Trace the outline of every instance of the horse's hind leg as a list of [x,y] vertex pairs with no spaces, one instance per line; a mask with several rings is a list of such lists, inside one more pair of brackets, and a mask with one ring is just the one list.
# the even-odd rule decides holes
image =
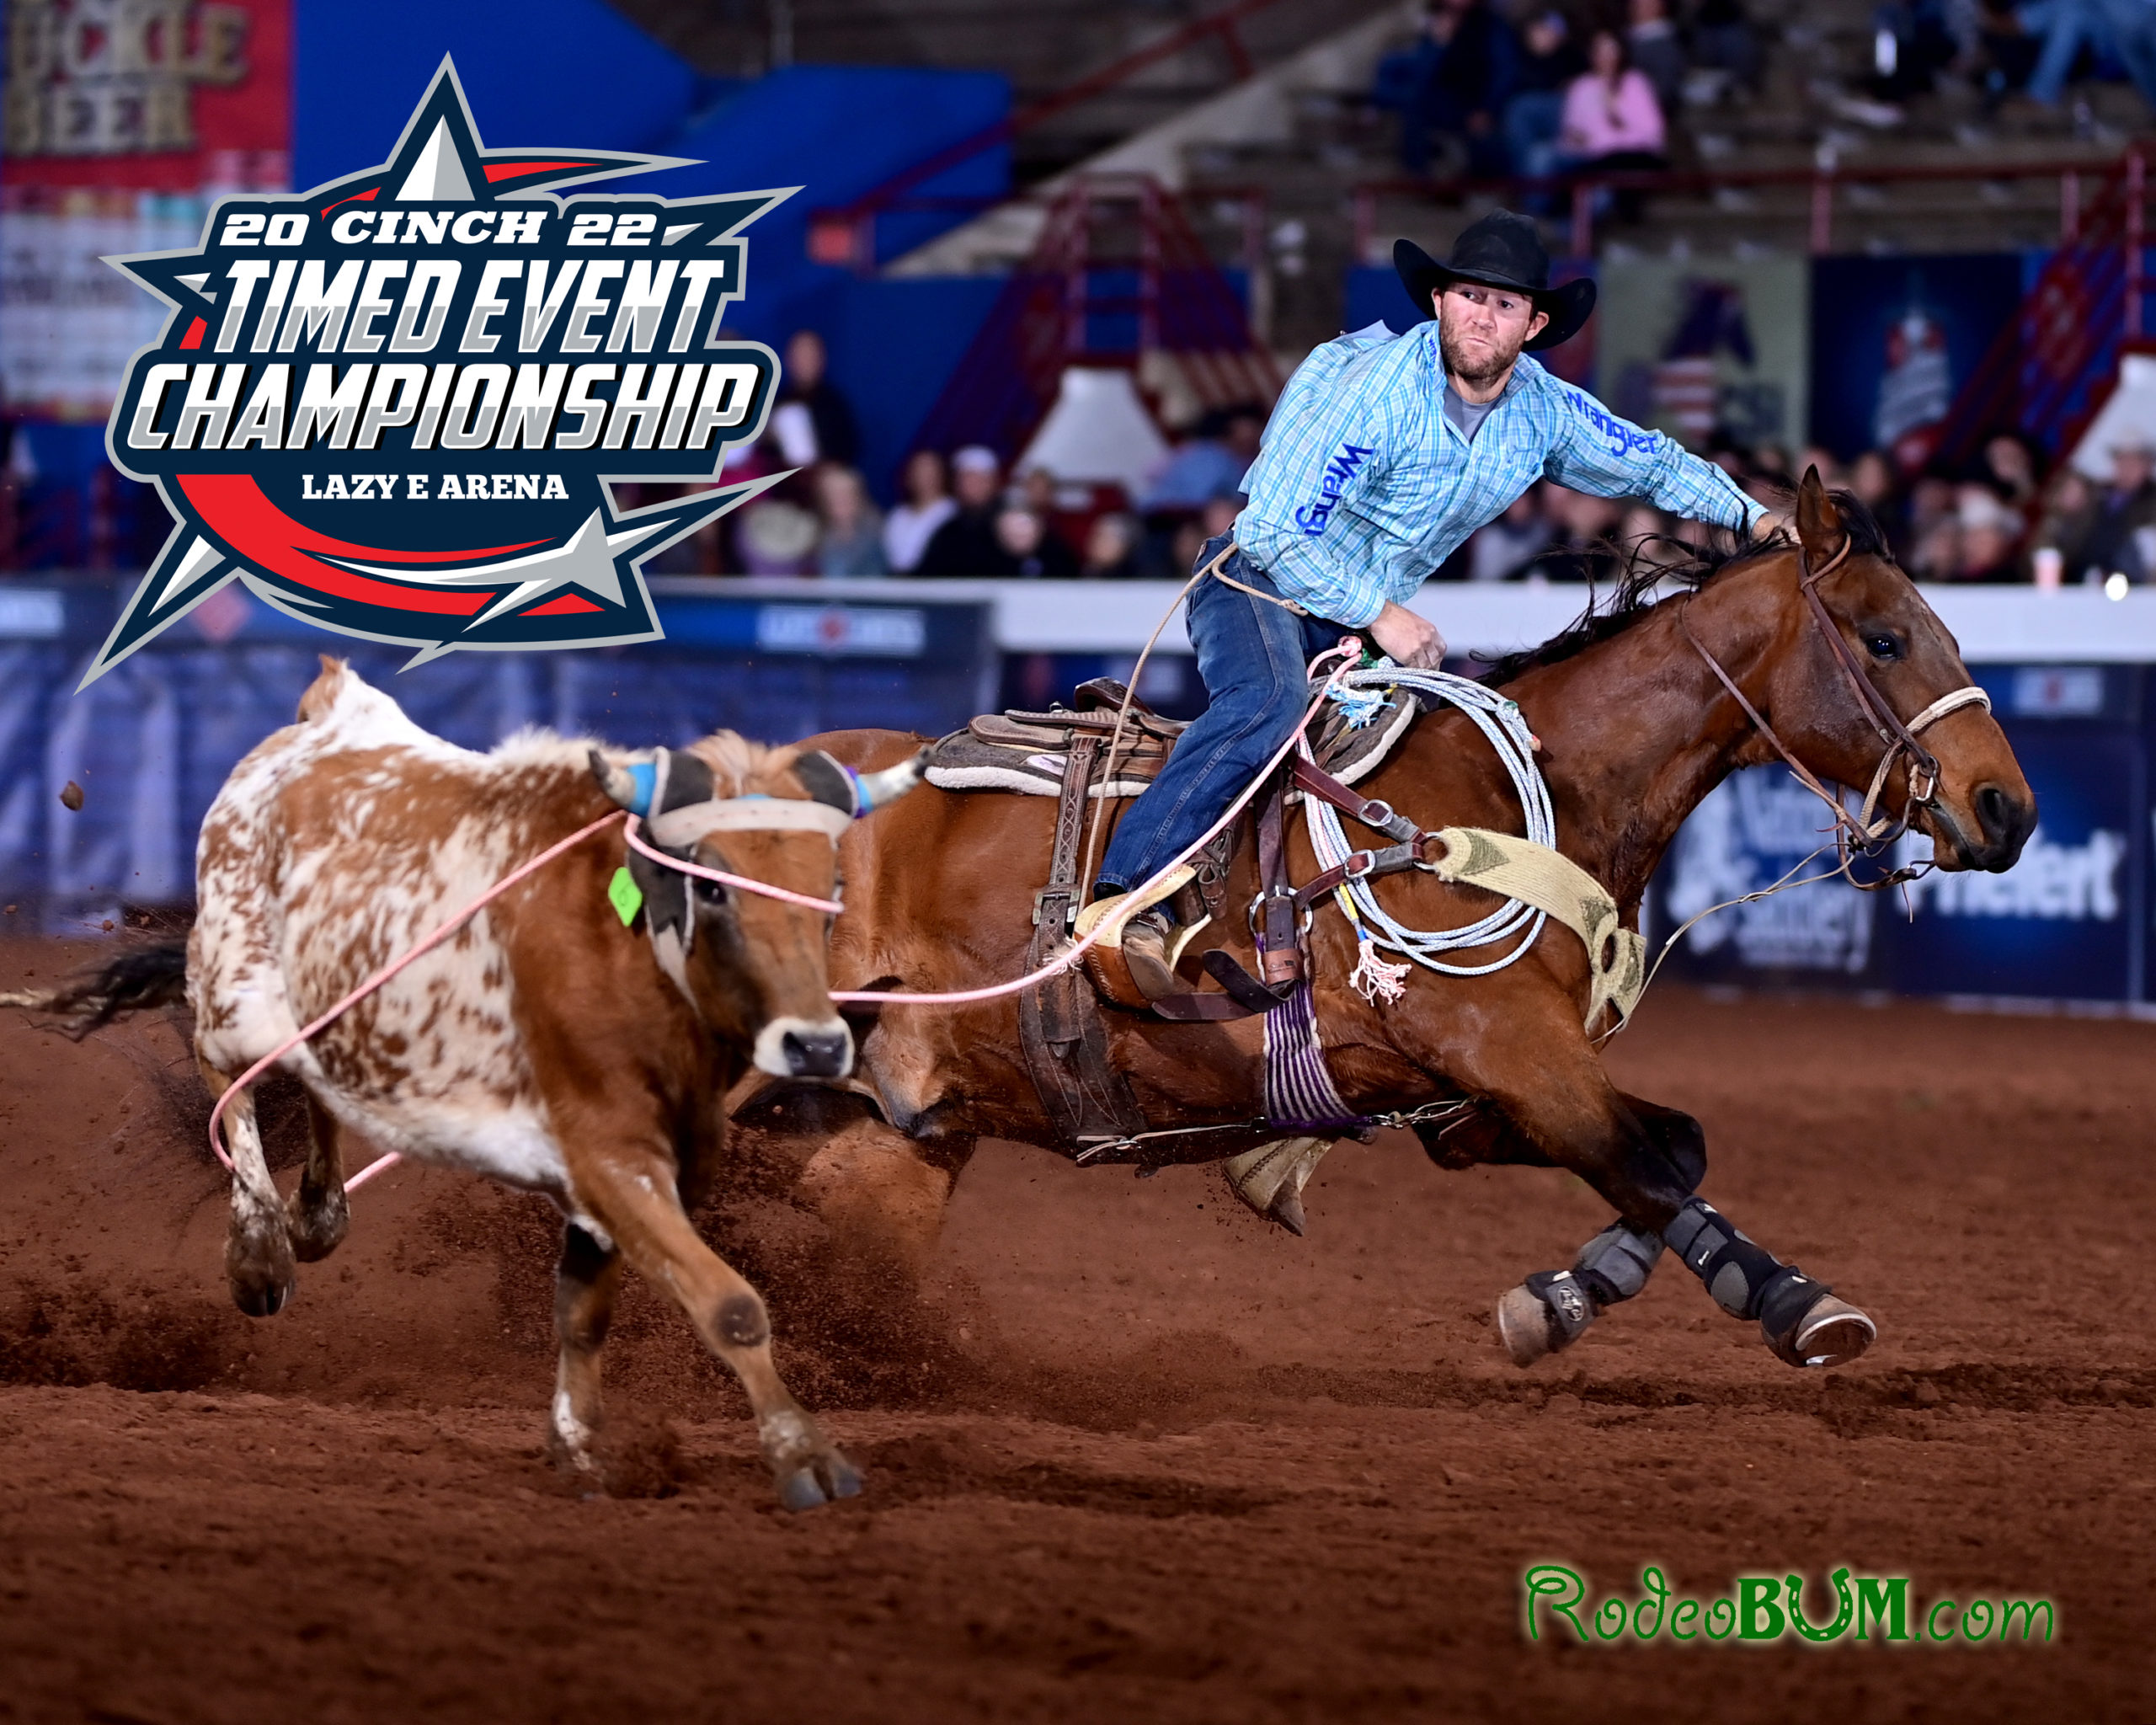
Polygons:
[[619,1285],[622,1260],[620,1252],[574,1221],[566,1224],[557,1279],[556,1320],[560,1348],[556,1391],[551,1413],[549,1446],[558,1465],[588,1472],[595,1465],[590,1447],[601,1421],[600,1357]]
[[350,1211],[344,1187],[339,1124],[310,1092],[307,1097],[311,1147],[300,1185],[286,1205],[287,1231],[295,1257],[301,1262],[315,1262],[325,1258],[340,1244],[349,1230]]
[[[233,1166],[230,1219],[226,1257],[228,1281],[237,1306],[248,1315],[259,1317],[275,1315],[288,1302],[296,1284],[295,1258],[284,1206],[266,1165],[252,1094],[243,1092],[234,1097],[222,1119]],[[214,1097],[222,1095],[230,1081],[205,1063],[201,1068]]]

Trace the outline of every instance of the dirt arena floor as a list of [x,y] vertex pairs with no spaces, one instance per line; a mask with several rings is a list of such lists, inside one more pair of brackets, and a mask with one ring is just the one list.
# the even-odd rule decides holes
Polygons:
[[[617,1434],[612,1495],[579,1497],[543,1464],[539,1437],[550,1377],[550,1224],[532,1202],[440,1172],[403,1172],[356,1196],[354,1236],[275,1320],[244,1319],[222,1290],[221,1184],[191,1137],[201,1113],[169,1025],[154,1021],[71,1046],[4,1015],[0,1047],[0,1719],[115,1722],[683,1719],[741,1721],[1212,1720],[2143,1721],[2156,1716],[2156,1366],[2148,1315],[2156,1026],[1774,1001],[1721,1001],[1668,989],[1613,1055],[1628,1086],[1702,1117],[1714,1161],[1708,1195],[1876,1315],[1881,1343],[1848,1371],[1801,1375],[1778,1364],[1673,1263],[1572,1353],[1527,1374],[1505,1365],[1486,1321],[1492,1297],[1529,1270],[1560,1265],[1607,1217],[1583,1186],[1548,1170],[1440,1173],[1404,1135],[1336,1151],[1311,1188],[1310,1239],[1289,1240],[1239,1210],[1209,1171],[1084,1172],[1009,1146],[984,1151],[955,1201],[937,1274],[945,1331],[870,1378],[832,1364],[775,1295],[782,1363],[869,1474],[865,1499],[799,1517],[776,1509],[735,1391],[647,1288],[632,1287],[608,1360]],[[1522,1634],[1521,1571],[1553,1559],[1629,1595],[1649,1562],[1694,1595],[1726,1594],[1738,1574],[1906,1574],[1917,1599],[2048,1595],[2059,1626],[2050,1646],[1587,1646]],[[67,962],[55,947],[0,943],[0,987]]]

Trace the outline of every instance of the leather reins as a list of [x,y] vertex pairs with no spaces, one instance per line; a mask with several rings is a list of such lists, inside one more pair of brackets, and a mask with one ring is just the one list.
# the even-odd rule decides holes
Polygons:
[[[1818,583],[1850,558],[1854,540],[1846,533],[1839,547],[1816,570],[1801,539],[1796,544],[1801,590],[1840,671],[1884,747],[1859,814],[1852,816],[1841,800],[1792,754],[1769,722],[1692,631],[1689,622],[1689,595],[1677,611],[1679,631],[1801,785],[1825,803],[1833,813],[1840,873],[1861,890],[1876,890],[1914,878],[1923,870],[1912,867],[1897,868],[1876,881],[1859,881],[1849,869],[1854,853],[1872,857],[1907,832],[1915,809],[1935,805],[1940,770],[1938,762],[1918,739],[1918,733],[1962,706],[1977,704],[1990,711],[1990,697],[1979,686],[1967,685],[1940,697],[1905,722],[1898,716],[1854,654],[1818,593]],[[1906,757],[1908,796],[1898,817],[1878,816],[1877,804],[1892,771]]]

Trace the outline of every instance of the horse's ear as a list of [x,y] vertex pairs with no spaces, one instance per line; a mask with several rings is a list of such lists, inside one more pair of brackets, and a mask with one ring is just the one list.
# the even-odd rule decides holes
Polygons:
[[1816,566],[1829,559],[1840,547],[1847,533],[1838,512],[1822,483],[1815,464],[1808,467],[1798,489],[1795,514],[1797,532],[1809,560]]

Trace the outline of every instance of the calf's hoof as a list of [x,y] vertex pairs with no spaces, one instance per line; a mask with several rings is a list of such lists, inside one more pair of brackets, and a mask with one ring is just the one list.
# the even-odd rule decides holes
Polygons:
[[310,1206],[303,1187],[286,1202],[286,1231],[294,1257],[300,1262],[315,1263],[328,1257],[343,1242],[350,1228],[350,1210],[343,1188]]
[[860,1495],[865,1487],[862,1474],[839,1452],[834,1449],[814,1457],[806,1465],[780,1478],[777,1490],[782,1507],[796,1512],[818,1508],[827,1503]]
[[1570,1271],[1539,1274],[1501,1295],[1495,1311],[1498,1339],[1513,1364],[1524,1369],[1572,1344],[1593,1321],[1597,1312],[1583,1286]]
[[296,1289],[296,1269],[291,1247],[280,1230],[263,1242],[234,1235],[228,1242],[227,1261],[228,1281],[237,1306],[251,1317],[273,1316],[288,1304]]
[[1786,1363],[1797,1367],[1832,1367],[1847,1365],[1861,1356],[1876,1339],[1876,1325],[1866,1313],[1828,1292],[1821,1294],[1779,1337],[1762,1324],[1762,1334],[1773,1353]]

